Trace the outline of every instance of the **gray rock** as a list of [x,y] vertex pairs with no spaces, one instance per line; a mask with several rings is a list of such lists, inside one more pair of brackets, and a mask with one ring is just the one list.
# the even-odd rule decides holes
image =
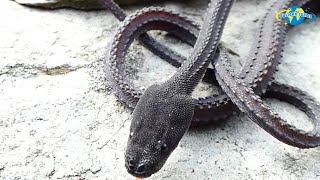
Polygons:
[[[54,11],[47,11],[21,6],[10,0],[0,0],[0,175],[0,179],[61,179],[65,180],[90,179],[102,179],[113,180],[134,179],[124,169],[124,150],[129,133],[131,111],[118,103],[117,98],[107,89],[102,61],[119,23],[110,12],[100,11],[85,12],[69,9],[62,9]],[[320,179],[320,148],[303,150],[285,145],[272,137],[243,115],[230,117],[225,123],[189,131],[183,139],[162,170],[148,179],[152,180],[165,179],[197,179],[201,180],[214,179]],[[284,52],[284,58],[276,76],[277,80],[304,89],[320,102],[320,65],[319,36],[320,18],[316,22],[294,27],[288,36]],[[227,46],[241,56],[232,56],[235,67],[239,67],[249,51],[255,29],[258,25],[257,19],[261,18],[273,0],[242,0],[236,2],[230,13],[222,39]],[[127,61],[135,71],[130,69],[136,86],[146,86],[167,79],[176,69],[156,57],[138,44],[131,46]],[[166,2],[157,4],[186,16],[200,24],[207,6],[205,1],[194,0],[189,3],[180,3]],[[287,120],[304,129],[309,128],[308,118],[299,110],[283,102],[266,100],[275,110]],[[160,33],[152,32],[161,40],[174,49],[186,55],[190,53],[191,47],[164,36]],[[204,84],[198,88],[197,97],[212,93],[208,85]],[[142,7],[136,6],[125,9],[129,14]]]

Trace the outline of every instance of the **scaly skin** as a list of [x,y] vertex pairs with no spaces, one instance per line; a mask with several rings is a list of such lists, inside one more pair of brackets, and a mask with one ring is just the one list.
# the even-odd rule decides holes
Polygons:
[[[252,47],[251,52],[246,63],[242,69],[240,75],[244,82],[252,87],[257,94],[263,94],[271,80],[273,75],[280,60],[287,26],[280,22],[276,21],[273,15],[276,11],[297,3],[302,5],[308,1],[293,0],[278,3],[274,3],[263,18],[259,27],[259,31]],[[237,112],[237,108],[230,100],[227,95],[223,93],[220,95],[215,95],[210,97],[200,98],[196,101],[196,105],[193,119],[192,126],[196,126],[210,123],[215,121],[222,120]],[[118,69],[116,74],[110,74],[109,70],[107,70],[109,79],[112,84],[113,90],[120,100],[124,102],[130,107],[134,107],[143,93],[132,85],[127,78],[124,69],[125,53],[114,53],[109,60],[110,64],[105,67],[111,69]],[[175,31],[169,31],[177,36],[183,41],[193,45],[197,35],[199,34],[197,26],[192,21],[187,21],[175,28]],[[148,48],[157,55],[163,58],[172,57],[166,60],[176,66],[180,66],[180,63],[184,61],[182,56],[178,55],[172,51],[167,51],[167,47],[161,48],[157,51],[153,48]],[[117,49],[122,52],[126,52],[126,50],[131,44],[122,42],[118,39],[113,45],[112,49]],[[214,79],[212,70],[208,69],[204,79],[208,81],[209,78]],[[118,7],[114,8],[112,4],[105,4],[111,9],[121,9]],[[146,47],[157,47],[154,45],[145,43]],[[189,31],[189,33],[183,33],[183,37],[179,32]],[[217,82],[214,80],[210,82],[217,86]],[[132,38],[134,36],[125,35]],[[211,115],[215,113],[215,117]]]
[[[284,120],[282,119],[267,106],[263,104],[261,98],[255,94],[252,88],[247,86],[233,71],[230,64],[230,60],[226,52],[220,47],[220,56],[214,62],[216,73],[216,77],[222,88],[242,112],[266,131],[279,140],[289,145],[301,148],[312,148],[320,145],[320,135],[319,131],[320,115],[320,105],[314,102],[315,101],[298,89],[295,90],[288,86],[274,85],[271,94],[267,94],[267,95],[279,98],[295,105],[305,112],[315,125],[313,130],[308,132],[299,129],[289,124]],[[279,90],[274,90],[278,87]]]
[[[232,0],[222,1],[224,0],[218,0],[209,5],[208,12],[193,51],[188,59],[172,77],[164,83],[150,86],[142,96],[134,110],[130,130],[130,137],[128,141],[125,157],[127,170],[131,174],[138,177],[147,177],[158,171],[163,165],[171,153],[176,147],[182,137],[189,128],[194,112],[194,101],[191,96],[194,89],[203,76],[214,54],[221,36],[227,15],[231,7]],[[178,25],[183,25],[186,20],[176,15],[157,8],[148,8],[142,10],[131,16],[127,17],[123,24],[119,29],[114,42],[120,41],[126,43],[131,40],[130,35],[138,36],[146,31],[158,28],[165,30],[173,29]],[[112,49],[111,58],[118,52],[123,54],[123,50]],[[115,68],[113,74],[118,70]]]
[[[139,22],[140,23],[145,23],[142,21],[131,22],[130,20],[126,20],[123,25],[118,31],[115,36],[116,38],[112,44],[111,51],[108,55],[106,65],[108,76],[113,84],[113,89],[116,93],[118,97],[127,101],[129,105],[133,105],[135,106],[139,99],[142,94],[141,92],[135,90],[135,89],[130,82],[123,73],[124,71],[125,52],[126,52],[129,46],[134,39],[134,38],[141,37],[141,33],[143,36],[148,29],[142,29],[146,26],[132,28],[126,27],[130,25],[135,26],[140,26]],[[187,36],[191,36],[192,32],[195,37],[195,33],[198,33],[197,28],[190,21],[175,14],[171,13],[170,18],[174,23],[166,22],[166,24],[157,26],[153,29],[160,29],[169,31],[179,36],[183,37],[183,35]],[[153,11],[146,9],[139,11],[129,17],[133,17],[142,16],[147,17],[153,13],[151,12],[157,12],[162,10],[158,9],[154,9],[158,11]],[[196,31],[190,32],[189,33],[189,29],[193,29]],[[133,33],[132,29],[137,28]],[[178,28],[179,32],[175,30]]]
[[[173,65],[176,66],[180,65],[186,58],[175,52],[170,50],[170,49],[158,42],[154,39],[145,33],[142,33],[139,37],[139,41],[147,48],[152,52]],[[122,21],[125,19],[126,15],[124,11],[112,0],[101,0],[101,5],[107,9],[109,9],[118,20]],[[190,39],[191,40],[195,41],[196,37],[194,35],[193,37],[187,36],[190,38],[184,38],[185,42],[190,42]],[[195,27],[192,29],[196,29],[198,35],[198,28]],[[131,105],[128,101],[128,105],[130,106]],[[136,103],[135,101],[134,105],[134,107]]]
[[[212,6],[209,10],[213,11],[212,19],[207,18],[198,38],[194,50],[191,55],[174,76],[164,83],[159,85],[154,85],[148,88],[140,99],[142,93],[136,90],[125,77],[124,70],[125,53],[133,39],[143,36],[149,30],[156,29],[168,31],[189,44],[193,44],[198,31],[197,26],[191,22],[177,15],[155,8],[145,9],[134,14],[127,18],[117,33],[113,42],[107,65],[114,88],[130,106],[138,103],[134,111],[126,153],[126,165],[128,172],[138,177],[147,177],[156,172],[161,168],[170,154],[175,148],[189,126],[193,115],[193,124],[206,123],[210,121],[220,119],[229,115],[236,110],[236,106],[266,131],[281,141],[290,145],[302,148],[308,148],[320,145],[319,134],[319,122],[320,106],[311,98],[300,90],[292,87],[271,82],[272,77],[281,58],[283,43],[287,29],[286,25],[276,21],[272,15],[278,11],[292,5],[320,6],[315,1],[289,0],[285,1],[277,1],[268,11],[261,22],[255,43],[251,49],[250,57],[243,67],[239,76],[235,75],[229,63],[229,58],[221,46],[219,56],[214,56],[228,9],[214,12]],[[304,111],[315,124],[315,129],[310,132],[304,132],[293,127],[277,116],[266,106],[262,104],[259,95],[264,95],[266,97],[277,98],[291,103]],[[215,76],[226,94],[198,100],[194,106],[194,100],[189,96],[202,77],[209,63],[210,58],[216,66]],[[182,59],[171,57],[170,62],[177,60],[174,65],[178,66]],[[153,52],[159,56],[163,53],[167,53],[165,49]],[[217,5],[228,6],[228,1],[222,1]],[[207,78],[211,76],[208,72]]]
[[[124,102],[130,107],[135,107],[135,106],[142,94],[142,92],[134,87],[126,77],[124,70],[125,53],[117,53],[120,52],[126,52],[127,48],[129,47],[132,40],[123,42],[119,38],[113,42],[109,58],[105,58],[110,62],[106,62],[107,76],[112,84],[112,88],[115,94],[118,96],[120,100]],[[195,115],[192,123],[195,125],[205,124],[217,120],[224,119],[232,114],[232,113],[238,109],[230,102],[230,101],[226,95],[201,98],[196,101]],[[193,46],[199,32],[199,28],[192,21],[186,20],[184,22],[172,29],[166,29],[183,41]],[[180,66],[185,59],[183,56],[179,55],[173,51],[169,51],[166,47],[152,40],[150,42],[146,41],[142,42],[150,50],[155,54],[163,58],[174,66]],[[106,0],[103,3],[106,8],[110,9],[119,20],[123,20],[125,16],[123,10],[112,1]],[[217,82],[211,78],[214,74],[212,69],[208,69],[204,79],[206,81],[214,82],[217,86]],[[134,36],[124,35],[128,37],[132,38]],[[211,116],[212,112],[216,114],[215,116]],[[113,70],[118,71],[114,73],[111,71]],[[144,35],[146,33],[140,33]],[[116,36],[120,38],[120,35]],[[141,34],[140,39],[141,41]]]

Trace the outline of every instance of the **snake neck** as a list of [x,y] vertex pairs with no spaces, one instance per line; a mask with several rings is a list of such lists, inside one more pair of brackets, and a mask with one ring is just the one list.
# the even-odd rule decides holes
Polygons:
[[187,60],[173,76],[165,83],[178,92],[187,94],[191,94],[198,83],[202,78],[208,66],[210,61],[213,57],[215,53],[216,49],[221,37],[222,31],[224,27],[227,17],[233,2],[233,0],[213,0],[209,5],[204,21],[199,34],[199,38],[198,38],[191,54]]

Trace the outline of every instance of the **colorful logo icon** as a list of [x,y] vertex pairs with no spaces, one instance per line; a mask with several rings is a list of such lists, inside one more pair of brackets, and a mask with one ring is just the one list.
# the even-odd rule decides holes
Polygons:
[[284,24],[289,24],[294,26],[297,25],[304,23],[310,23],[315,21],[316,19],[316,15],[313,13],[307,11],[309,10],[303,10],[301,7],[297,6],[292,6],[286,10],[282,10],[276,13],[276,16],[275,16],[277,20],[286,23]]

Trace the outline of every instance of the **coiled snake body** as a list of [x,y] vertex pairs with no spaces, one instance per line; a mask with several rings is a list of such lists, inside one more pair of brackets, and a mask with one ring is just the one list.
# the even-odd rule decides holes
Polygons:
[[[320,9],[320,3],[315,0],[290,0],[276,1],[262,19],[257,36],[246,61],[239,74],[235,74],[230,65],[230,59],[224,49],[219,43],[225,22],[234,0],[211,0],[203,24],[200,29],[193,22],[172,12],[159,8],[150,7],[142,9],[127,17],[121,8],[111,0],[103,0],[103,5],[111,11],[122,23],[115,36],[108,57],[105,62],[108,75],[112,83],[112,87],[116,95],[128,105],[135,108],[133,113],[130,134],[125,155],[127,171],[137,177],[147,177],[158,171],[163,165],[182,137],[191,125],[200,125],[224,119],[239,110],[245,114],[267,132],[279,140],[289,145],[301,148],[312,148],[320,145],[320,105],[312,98],[304,92],[296,88],[286,85],[273,82],[273,75],[282,57],[281,54],[286,34],[289,26],[276,20],[274,14],[281,9],[285,9],[293,5],[309,8],[315,11]],[[168,80],[161,84],[152,85],[143,93],[135,89],[125,75],[124,64],[126,51],[134,39],[138,39],[147,48],[154,53],[175,66],[181,66],[177,72]],[[262,103],[261,96],[282,100],[294,105],[307,114],[314,124],[314,130],[307,132],[296,128],[282,119],[267,106]],[[193,50],[188,58],[183,57],[155,40],[145,33],[150,30],[163,30],[172,33],[184,42],[194,46]],[[220,86],[225,93],[219,95],[193,100],[190,95],[203,76],[211,82]],[[215,69],[207,68],[211,61]]]

